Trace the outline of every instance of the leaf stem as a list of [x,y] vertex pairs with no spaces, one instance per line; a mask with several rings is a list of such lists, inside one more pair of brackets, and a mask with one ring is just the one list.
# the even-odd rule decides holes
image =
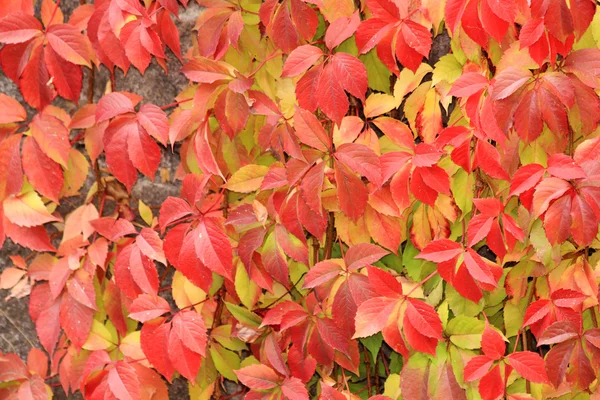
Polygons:
[[436,270],[431,273],[425,278],[422,280],[406,294],[406,298],[407,298],[414,292],[419,288],[423,286],[426,282],[433,278],[434,276],[438,274],[437,268]]
[[167,104],[161,107],[162,110],[166,110],[173,107],[177,106],[181,104],[189,102],[193,100],[193,96],[192,98],[187,98],[182,100]]
[[250,78],[254,76],[267,62],[276,57],[282,54],[281,50],[277,49],[276,49],[261,62],[248,76],[248,78]]

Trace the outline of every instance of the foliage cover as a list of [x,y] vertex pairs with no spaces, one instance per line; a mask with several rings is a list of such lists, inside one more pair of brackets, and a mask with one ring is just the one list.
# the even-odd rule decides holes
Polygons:
[[[592,0],[197,0],[205,9],[197,19],[193,44],[182,54],[175,19],[189,0],[97,0],[80,6],[66,19],[58,2],[43,0],[35,14],[33,0],[0,1],[0,63],[3,73],[17,84],[30,111],[13,98],[0,93],[0,242],[8,239],[30,251],[27,256],[11,256],[13,266],[3,271],[0,285],[16,297],[30,295],[30,313],[43,349],[32,349],[26,364],[13,354],[0,354],[0,398],[41,400],[50,397],[52,383],[68,392],[81,391],[87,399],[167,399],[167,384],[180,375],[188,380],[191,398],[319,399],[600,399],[600,334],[598,309],[600,192],[600,7]],[[154,106],[135,94],[116,90],[115,69],[145,71],[153,61],[166,70],[166,57],[177,57],[190,84],[171,104]],[[130,195],[140,172],[151,180],[157,177],[162,152],[176,150],[182,158],[175,178],[181,181],[181,193],[154,210]],[[113,77],[101,99],[93,104],[94,69],[107,68]],[[432,47],[447,43],[450,51],[434,61]],[[225,393],[224,381],[239,382],[238,393]],[[87,104],[78,104],[84,81],[89,83]],[[56,105],[76,103],[74,114]]]

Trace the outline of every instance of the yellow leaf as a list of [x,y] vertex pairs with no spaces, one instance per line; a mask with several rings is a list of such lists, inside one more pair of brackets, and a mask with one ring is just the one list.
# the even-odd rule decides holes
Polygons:
[[366,118],[372,118],[386,113],[398,107],[400,104],[397,102],[395,97],[387,94],[379,93],[374,93],[369,96],[366,101],[364,112]]
[[79,195],[79,190],[85,182],[88,175],[89,164],[84,155],[75,149],[70,149],[67,162],[67,168],[64,172],[64,181],[60,196],[65,197]]
[[226,183],[225,188],[235,192],[244,193],[249,193],[258,190],[264,178],[268,171],[268,167],[254,164],[249,164],[236,171]]
[[440,59],[435,65],[433,72],[432,81],[432,85],[434,86],[441,81],[445,81],[449,83],[452,83],[460,77],[462,73],[462,65],[456,58],[454,54],[449,54],[440,58]]
[[397,102],[401,103],[406,95],[416,89],[419,84],[423,78],[427,73],[432,72],[432,68],[427,64],[421,64],[417,70],[414,74],[410,69],[406,68],[402,70],[394,86],[394,96]]
[[151,226],[152,225],[153,217],[152,211],[142,200],[138,200],[138,207],[139,213],[141,217],[147,225]]
[[140,340],[141,336],[141,331],[135,331],[128,334],[120,340],[119,350],[126,356],[134,360],[142,360],[138,362],[140,362],[148,367],[149,365],[148,361],[144,360],[146,357],[143,352],[141,348]]
[[319,9],[323,15],[330,23],[341,17],[349,17],[353,14],[355,10],[354,3],[352,0],[323,0],[323,4]]
[[106,326],[100,322],[94,318],[92,325],[90,333],[86,341],[81,348],[94,351],[100,350],[104,350],[108,349],[113,346],[116,341],[116,337],[114,337]]
[[[198,303],[206,298],[206,293],[200,288],[194,285],[180,272],[176,271],[173,277],[172,286],[172,292],[173,298],[178,308],[182,309]],[[198,312],[201,310],[202,304],[198,304],[195,308]]]
[[[418,113],[422,108],[425,102],[425,98],[431,86],[431,82],[425,82],[410,94],[406,100],[404,107],[404,112],[406,117],[413,132],[417,132],[416,122]],[[399,97],[395,95],[395,97]]]
[[442,118],[440,104],[440,98],[435,89],[431,88],[425,96],[423,107],[416,125],[419,127],[419,133],[425,143],[433,143],[437,135],[442,129]]

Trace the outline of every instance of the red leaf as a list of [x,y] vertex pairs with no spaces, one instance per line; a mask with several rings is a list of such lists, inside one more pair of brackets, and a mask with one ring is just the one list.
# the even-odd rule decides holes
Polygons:
[[550,380],[555,387],[558,387],[564,379],[575,346],[575,342],[569,341],[570,342],[560,343],[552,347],[546,356],[545,365]]
[[[316,94],[319,106],[324,113],[339,126],[349,107],[348,99],[339,77],[337,75],[337,70],[333,63],[329,63],[323,70],[318,81],[318,86]],[[310,111],[312,107],[305,107],[300,101],[300,105]],[[297,90],[301,90],[299,84]]]
[[202,57],[197,57],[187,62],[182,68],[181,71],[189,80],[200,83],[211,83],[222,80],[228,80],[232,79],[229,70],[222,63]]
[[174,371],[174,367],[170,360],[168,352],[168,341],[171,324],[164,324],[164,318],[150,321],[143,324],[140,339],[141,347],[148,360],[154,367],[158,371],[170,382]]
[[232,281],[232,262],[233,258],[231,245],[227,236],[223,231],[218,222],[212,218],[203,218],[198,225],[196,230],[192,234],[196,235],[195,240],[195,244],[196,252],[201,262],[208,268],[226,278]]
[[287,378],[282,382],[281,387],[283,393],[286,398],[292,400],[308,400],[309,398],[308,392],[304,384],[297,378],[291,377],[292,378]]
[[554,154],[548,158],[548,172],[553,176],[567,180],[578,179],[587,177],[582,168],[570,157],[564,154]]
[[158,106],[150,104],[145,104],[140,107],[140,111],[136,115],[138,122],[148,134],[160,142],[163,146],[167,145],[169,130],[169,121],[164,111]]
[[284,5],[279,6],[272,20],[272,36],[273,40],[278,47],[283,50],[284,53],[289,53],[301,44],[300,38],[291,18],[287,3],[282,4]]
[[409,298],[406,313],[406,317],[412,326],[422,335],[430,338],[434,338],[439,340],[443,340],[442,333],[442,324],[436,311],[433,307],[422,301]]
[[169,225],[191,214],[192,210],[188,203],[184,200],[180,198],[170,196],[162,203],[159,218],[159,224],[163,232]]
[[546,178],[540,183],[536,187],[533,199],[533,206],[534,214],[536,217],[546,212],[551,202],[565,195],[572,187],[568,182],[558,178]]
[[135,299],[129,308],[129,317],[143,323],[156,318],[170,311],[170,306],[163,298],[147,294],[142,294]]
[[19,11],[10,14],[1,19],[0,20],[0,42],[7,44],[21,43],[28,41],[37,36],[42,34],[42,27],[39,21],[33,16]]
[[368,276],[369,282],[374,291],[383,296],[391,298],[399,298],[403,293],[401,284],[391,274],[373,266],[367,266]]
[[136,238],[136,243],[142,254],[147,257],[151,259],[162,263],[166,265],[166,261],[163,249],[163,243],[159,236],[157,232],[151,229],[147,228],[143,228],[140,233]]
[[498,100],[506,98],[515,92],[520,88],[532,77],[531,73],[528,69],[513,67],[508,67],[497,74],[494,78],[492,85],[492,95],[494,100]]
[[486,141],[478,140],[476,145],[474,165],[479,167],[487,174],[496,179],[509,180],[509,176],[500,162],[500,156],[496,148]]
[[332,50],[354,34],[361,22],[359,12],[355,12],[351,17],[340,17],[333,21],[332,21],[327,30],[325,36],[325,42],[328,49]]
[[82,270],[73,273],[73,277],[67,281],[67,291],[73,298],[83,305],[96,311],[97,311],[96,302],[96,291],[94,287],[93,280],[88,273]]
[[519,195],[533,188],[537,185],[544,175],[545,168],[539,164],[528,164],[520,167],[513,177],[511,183],[509,196]]
[[424,248],[422,252],[415,257],[416,258],[423,259],[434,262],[439,263],[444,261],[448,261],[456,257],[462,253],[463,249],[460,244],[447,239],[440,239],[432,242]]
[[170,332],[168,339],[168,354],[170,362],[180,374],[190,381],[194,380],[200,368],[202,359],[200,354],[193,351],[186,346],[183,339],[177,334],[174,328]]
[[83,74],[80,66],[70,63],[62,58],[53,50],[51,46],[45,46],[45,62],[52,79],[52,83],[59,95],[76,103],[78,102],[83,82],[82,83]]
[[497,283],[497,280],[490,268],[482,258],[472,248],[468,248],[466,253],[464,255],[464,262],[471,276],[476,280],[482,283],[492,285],[490,286],[496,287]]
[[303,288],[314,288],[330,281],[340,274],[342,271],[341,265],[332,261],[326,260],[318,263],[313,266],[310,270],[306,276],[304,280]]
[[94,310],[81,304],[68,294],[64,294],[60,309],[60,317],[61,325],[67,336],[76,348],[80,349],[85,342],[91,330],[94,314]]
[[206,329],[204,322],[201,316],[194,311],[187,310],[178,312],[172,320],[173,325],[171,335],[173,335],[173,332],[178,336],[183,344],[192,351],[204,357],[205,356],[207,340]]
[[381,166],[379,158],[375,152],[365,145],[354,143],[346,143],[338,147],[335,154],[335,158],[352,170],[357,172],[380,187],[382,183]]
[[491,230],[492,224],[495,220],[494,218],[491,218],[483,214],[479,214],[474,217],[469,221],[467,233],[468,237],[468,245],[472,247],[487,236]]
[[351,246],[346,253],[345,258],[348,270],[355,270],[371,264],[390,253],[389,252],[376,245],[365,243],[364,243]]
[[33,138],[27,137],[24,141],[22,150],[23,166],[24,171],[29,181],[39,193],[58,203],[59,194],[63,183],[63,172],[60,165],[51,160],[41,149]]
[[357,58],[346,53],[338,52],[332,57],[330,62],[333,66],[333,72],[335,76],[339,81],[344,89],[345,90],[356,97],[364,101],[365,95],[368,86],[366,66]]
[[536,91],[532,90],[526,93],[515,111],[515,128],[521,139],[527,143],[531,142],[538,138],[542,132],[543,126],[542,113]]
[[550,301],[545,299],[541,300],[538,300],[530,304],[527,309],[524,318],[523,327],[529,325],[533,324],[539,321],[547,315],[550,311]]
[[496,400],[500,398],[504,395],[505,389],[505,383],[502,378],[499,365],[497,365],[492,368],[492,370],[482,378],[479,384],[479,391],[481,395],[483,400]]
[[136,233],[135,227],[130,222],[125,219],[121,218],[116,219],[108,217],[104,217],[89,222],[98,233],[110,240],[110,241],[115,242],[121,238],[127,235]]
[[9,124],[15,122],[25,121],[27,117],[26,111],[20,103],[16,100],[4,94],[0,93],[0,124]]
[[544,364],[544,361],[539,354],[529,351],[524,351],[520,352],[512,353],[506,357],[508,362],[523,378],[536,383],[550,383],[546,371]]
[[570,322],[564,321],[557,321],[545,329],[544,333],[537,341],[538,345],[550,345],[560,343],[562,343],[579,336],[577,331]]
[[597,235],[598,231],[598,219],[588,201],[580,196],[574,196],[571,211],[571,215],[573,222],[571,226],[571,233],[576,243],[581,246],[589,246]]
[[49,44],[57,54],[70,63],[91,67],[90,60],[90,49],[83,35],[74,26],[67,24],[53,24],[46,30],[46,37]]
[[468,72],[461,75],[453,84],[451,89],[448,94],[452,96],[459,97],[468,97],[480,91],[488,86],[488,79],[482,75],[474,72]]
[[386,297],[377,297],[364,301],[358,308],[355,320],[355,329],[354,338],[367,337],[375,334],[381,331],[385,328],[389,318],[396,305],[396,300]]
[[317,46],[308,45],[304,45],[299,47],[298,47],[291,52],[286,60],[283,68],[282,77],[293,77],[299,75],[307,70],[318,60],[325,54]]
[[320,95],[319,94],[319,85],[320,79],[323,69],[323,65],[318,65],[310,70],[297,82],[295,91],[299,106],[302,108],[312,112],[316,111],[319,104]]
[[265,390],[274,388],[278,386],[280,379],[276,372],[267,366],[260,364],[254,364],[256,365],[251,365],[238,370],[234,371],[236,375],[242,384],[252,389],[261,390]]
[[301,142],[307,145],[323,152],[327,152],[331,146],[331,139],[328,135],[323,127],[314,114],[299,107],[294,114],[294,127],[296,135]]
[[[42,46],[38,46],[33,49],[30,60],[25,66],[19,79],[19,87],[26,102],[38,110],[43,110],[46,106],[52,102],[56,95],[51,86],[47,85],[50,77],[45,60]],[[40,142],[40,147],[45,148],[43,147]]]
[[545,27],[543,18],[533,18],[528,20],[523,26],[520,31],[519,36],[520,48],[522,49],[531,46],[538,41],[544,32]]
[[114,368],[109,370],[107,380],[109,389],[115,397],[121,399],[132,399],[141,398],[142,394],[142,389],[135,369],[130,365],[123,361],[117,361]]
[[498,360],[503,357],[506,350],[506,344],[504,338],[494,329],[489,326],[487,323],[482,335],[481,344],[484,354],[494,360]]
[[70,145],[68,138],[68,130],[60,120],[53,116],[46,114],[37,114],[33,119],[30,126],[33,137],[41,149],[49,158],[67,168]]
[[349,168],[342,164],[336,162],[334,166],[334,170],[337,187],[337,194],[340,204],[340,208],[349,218],[355,221],[363,215],[368,199],[368,194],[362,180],[355,175]]
[[485,375],[488,373],[490,368],[495,361],[486,355],[479,355],[481,356],[476,356],[470,359],[466,366],[465,365],[464,376],[465,382],[469,382],[481,379]]

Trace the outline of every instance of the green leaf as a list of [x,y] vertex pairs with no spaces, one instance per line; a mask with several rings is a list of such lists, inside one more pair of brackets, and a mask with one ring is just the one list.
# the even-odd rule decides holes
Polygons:
[[224,348],[218,344],[213,344],[210,348],[210,353],[217,371],[224,377],[230,380],[237,382],[238,380],[236,375],[233,371],[240,368],[240,360],[239,356],[235,353],[231,351]]
[[414,258],[421,252],[415,248],[411,241],[407,241],[404,251],[402,255],[402,261],[409,277],[414,281],[418,282],[421,278],[425,270],[432,270],[431,267],[435,268],[435,264],[424,260]]
[[261,324],[262,320],[258,315],[244,308],[234,304],[227,302],[225,302],[226,307],[236,320],[250,327],[258,328]]
[[231,331],[233,327],[230,324],[226,325],[221,325],[215,328],[211,332],[211,338],[218,342],[227,349],[235,351],[239,351],[247,349],[247,347],[245,343],[236,337],[232,336]]
[[446,289],[446,299],[452,312],[456,315],[470,316],[474,316],[479,314],[483,308],[483,304],[475,303],[463,297],[451,286],[447,284]]
[[239,261],[239,258],[237,258],[237,269],[234,283],[236,292],[238,295],[243,305],[248,309],[252,309],[258,297],[259,291],[260,293],[260,288],[252,281],[250,279],[244,265]]
[[471,212],[473,205],[473,190],[465,190],[465,188],[473,188],[475,183],[475,178],[473,174],[467,173],[464,169],[460,168],[454,175],[450,183],[452,193],[453,193],[455,202],[461,211],[463,216]]
[[370,352],[374,363],[376,360],[383,341],[383,337],[381,333],[379,333],[365,338],[361,338],[360,341]]
[[524,315],[524,310],[522,310],[517,306],[511,303],[512,302],[507,302],[504,307],[504,324],[506,333],[506,337],[510,338],[515,336],[518,334],[523,323]]
[[189,382],[189,390],[190,400],[210,400],[214,390],[214,386],[213,385],[217,378],[218,374],[211,357],[208,357],[203,359],[198,375],[196,377],[195,382]]
[[450,336],[450,341],[459,347],[466,349],[479,349],[481,346],[481,336],[485,327],[485,322],[476,318],[459,315],[449,321],[445,332]]
[[359,57],[359,58],[364,64],[367,70],[368,81],[368,85],[371,89],[383,92],[391,95],[391,90],[390,79],[391,73],[378,57],[375,49],[374,49]]

